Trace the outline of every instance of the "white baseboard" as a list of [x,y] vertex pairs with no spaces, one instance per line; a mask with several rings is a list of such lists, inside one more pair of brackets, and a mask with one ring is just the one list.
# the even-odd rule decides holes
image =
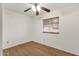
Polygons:
[[2,48],[4,49],[11,48],[12,47],[23,44],[31,41],[17,41],[19,42],[14,42],[16,43],[9,44],[5,47]]

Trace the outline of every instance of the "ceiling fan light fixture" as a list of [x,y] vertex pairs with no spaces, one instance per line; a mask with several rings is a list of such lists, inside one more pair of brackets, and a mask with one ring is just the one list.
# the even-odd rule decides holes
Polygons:
[[32,5],[32,9],[35,13],[36,11],[36,9],[34,5]]
[[37,5],[37,10],[40,11],[41,9],[40,5]]
[[40,5],[34,6],[36,5],[32,5],[32,9],[35,13],[36,11],[36,7],[39,12],[41,10]]

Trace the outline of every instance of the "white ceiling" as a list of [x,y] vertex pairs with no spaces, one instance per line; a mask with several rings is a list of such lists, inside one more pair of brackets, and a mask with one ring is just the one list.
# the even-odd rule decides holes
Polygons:
[[[17,12],[25,14],[31,16],[36,16],[34,11],[32,11],[32,9],[27,12],[25,12],[23,11],[29,7],[29,4],[17,3],[4,3],[3,6],[4,4],[4,8],[11,9],[9,10],[17,11]],[[51,11],[59,9],[73,5],[72,3],[41,3],[41,5],[46,7],[50,9]],[[40,15],[47,13],[48,12],[46,12],[42,10],[40,11]]]

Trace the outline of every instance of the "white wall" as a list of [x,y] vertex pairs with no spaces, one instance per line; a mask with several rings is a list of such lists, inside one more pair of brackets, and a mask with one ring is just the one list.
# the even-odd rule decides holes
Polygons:
[[29,42],[31,40],[32,36],[32,22],[30,17],[19,13],[14,11],[12,11],[8,9],[5,9],[4,7],[3,14],[3,38],[4,36],[3,41],[3,49],[8,48],[14,46],[18,44],[23,44],[21,43]]
[[0,2],[0,55],[2,55],[2,4]]
[[[33,22],[35,24],[33,25],[34,29],[33,27],[34,33],[34,37],[35,41],[36,41],[43,44],[53,47],[66,51],[79,55],[79,25],[78,27],[79,23],[79,6],[74,6],[76,7],[72,6],[70,7],[69,7],[56,11],[54,11],[50,13],[40,16],[36,17]],[[57,17],[55,16],[59,16],[59,26],[60,34],[55,35],[57,34],[52,34],[42,33],[42,28],[43,26],[42,23],[43,25],[42,20],[43,19],[54,17]]]

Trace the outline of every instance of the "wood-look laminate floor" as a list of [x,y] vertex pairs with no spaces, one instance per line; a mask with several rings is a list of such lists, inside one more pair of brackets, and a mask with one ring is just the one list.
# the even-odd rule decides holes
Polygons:
[[51,47],[40,44],[32,41],[21,45],[15,46],[4,50],[3,53],[4,56],[74,56],[76,55],[66,52],[65,52],[61,50],[55,48],[51,48]]

